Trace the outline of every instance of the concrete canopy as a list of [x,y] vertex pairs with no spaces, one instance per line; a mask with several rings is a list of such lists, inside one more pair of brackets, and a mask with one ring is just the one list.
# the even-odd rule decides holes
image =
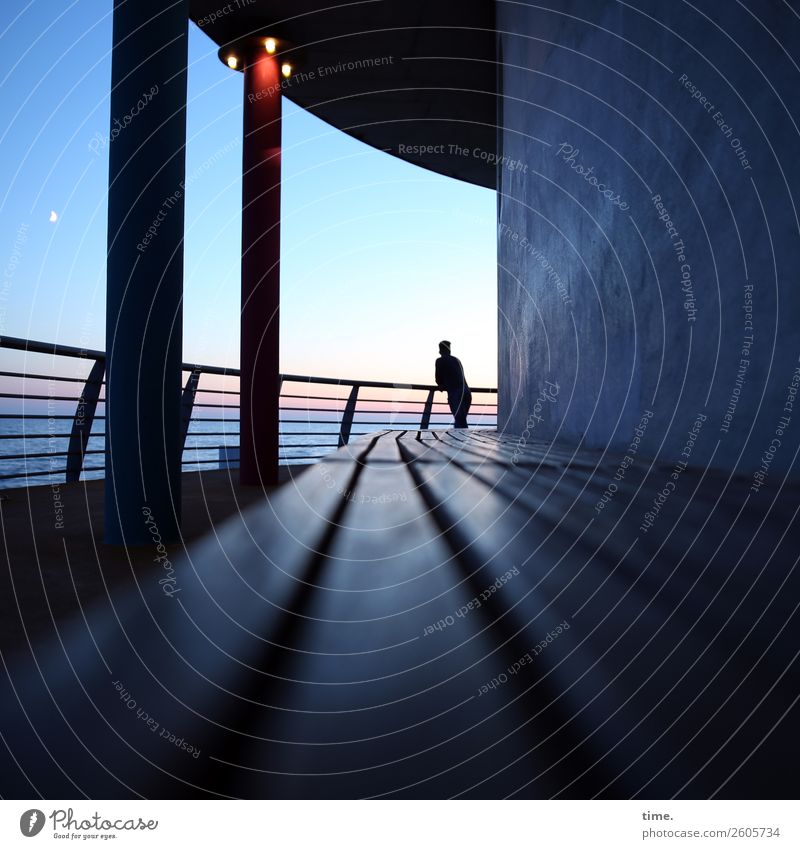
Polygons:
[[496,186],[495,169],[490,163],[496,148],[496,81],[494,3],[483,0],[394,0],[340,3],[302,0],[190,0],[190,17],[221,49],[250,36],[270,36],[290,42],[291,47],[282,54],[295,70],[282,91],[287,98],[339,129],[368,144],[433,171],[492,189]]

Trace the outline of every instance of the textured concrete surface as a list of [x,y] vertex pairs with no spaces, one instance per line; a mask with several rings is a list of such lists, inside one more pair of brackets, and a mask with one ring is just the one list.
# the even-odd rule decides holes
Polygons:
[[593,447],[626,448],[639,432],[639,450],[662,458],[774,476],[792,467],[800,438],[800,402],[791,404],[800,377],[797,274],[800,252],[798,136],[799,108],[800,16],[787,4],[772,0],[723,6],[713,0],[687,4],[641,0],[633,5],[601,0],[547,0],[538,4],[498,3],[498,45],[503,63],[500,143],[505,161],[498,171],[499,350],[499,424],[511,433]]

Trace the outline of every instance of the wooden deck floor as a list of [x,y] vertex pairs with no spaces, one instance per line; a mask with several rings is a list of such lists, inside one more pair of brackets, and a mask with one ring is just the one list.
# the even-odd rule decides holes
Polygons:
[[[0,530],[3,539],[2,568],[0,572],[0,649],[7,660],[29,643],[55,636],[60,625],[107,594],[125,590],[128,586],[149,575],[161,576],[161,568],[154,560],[153,546],[125,548],[105,545],[103,541],[103,480],[94,480],[77,483],[13,488],[0,490]],[[243,487],[238,484],[236,471],[214,470],[184,474],[182,481],[182,544],[168,546],[169,554],[174,557],[187,545],[208,533],[230,516],[263,499],[264,492],[258,487]],[[288,480],[288,468],[283,467],[284,478]]]
[[603,503],[622,457],[513,443],[491,432],[382,433],[362,438],[219,526],[177,563],[169,595],[154,575],[61,630],[59,643],[19,656],[2,683],[4,738],[12,756],[0,764],[0,793],[18,797],[228,796],[258,798],[447,797],[796,797],[800,640],[796,486],[766,485],[754,495],[747,479],[683,470],[649,526],[643,525],[673,471],[638,457]]

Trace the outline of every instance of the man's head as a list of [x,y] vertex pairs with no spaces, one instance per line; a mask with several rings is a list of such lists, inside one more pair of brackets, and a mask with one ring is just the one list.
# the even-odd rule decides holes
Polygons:
[[451,344],[448,340],[444,340],[439,343],[439,353],[442,355],[451,355]]

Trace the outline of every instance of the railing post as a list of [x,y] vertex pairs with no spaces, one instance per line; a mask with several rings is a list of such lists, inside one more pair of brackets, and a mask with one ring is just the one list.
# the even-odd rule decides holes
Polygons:
[[356,407],[359,388],[359,384],[355,383],[352,388],[348,398],[341,422],[338,445],[341,447],[348,444],[355,411]]
[[420,424],[420,429],[425,430],[429,429],[433,403],[436,389],[431,389],[428,394],[423,411]]
[[182,393],[181,406],[181,433],[180,442],[181,460],[185,445],[186,439],[188,434],[194,402],[199,380],[202,370],[194,366],[190,373]]
[[283,391],[284,375],[279,373],[278,405],[278,465],[281,466],[281,452],[285,446],[283,440],[283,421],[281,417],[282,408],[281,407],[281,400],[283,396]]
[[85,383],[73,419],[68,449],[65,481],[69,483],[78,481],[83,467],[84,456],[91,433],[105,370],[105,359],[96,359]]

